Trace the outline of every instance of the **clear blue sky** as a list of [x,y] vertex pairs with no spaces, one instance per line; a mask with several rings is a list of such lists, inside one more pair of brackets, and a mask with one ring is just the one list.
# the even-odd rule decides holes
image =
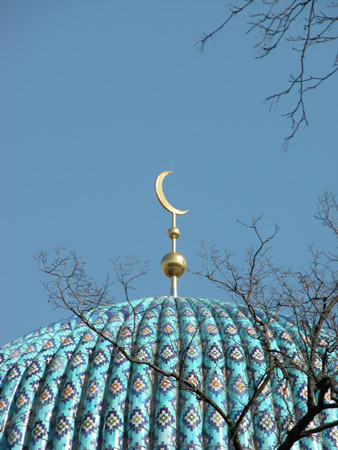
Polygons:
[[[325,248],[333,245],[330,236],[313,218],[317,196],[326,188],[338,193],[337,168],[337,86],[334,78],[308,98],[310,127],[297,134],[287,154],[281,150],[282,141],[288,130],[286,123],[278,117],[284,108],[270,114],[263,102],[265,97],[283,88],[296,60],[283,49],[263,62],[256,60],[250,36],[243,36],[244,26],[238,19],[200,54],[194,45],[197,37],[218,25],[226,12],[225,3],[198,0],[182,2],[135,1],[3,1],[0,5],[1,184],[2,211],[1,228],[1,312],[0,345],[65,316],[65,312],[53,309],[39,283],[42,277],[33,258],[41,249],[49,251],[61,245],[76,250],[88,264],[89,273],[100,280],[110,268],[109,258],[130,253],[150,262],[150,274],[139,282],[135,297],[169,294],[169,281],[160,272],[160,259],[171,248],[167,233],[171,217],[157,202],[153,186],[156,174],[174,167],[175,174],[167,178],[164,186],[167,197],[177,208],[190,209],[190,213],[177,219],[182,233],[177,245],[192,269],[199,267],[198,254],[201,240],[232,249],[244,257],[244,247],[252,242],[250,234],[235,222],[249,220],[252,215],[265,214],[264,229],[269,230],[277,221],[281,228],[272,250],[278,263],[299,268],[308,262],[307,244],[312,241]],[[179,282],[179,295],[224,298],[225,293],[187,273]],[[116,285],[115,296],[122,300],[122,290]],[[316,63],[321,64],[322,53]]]

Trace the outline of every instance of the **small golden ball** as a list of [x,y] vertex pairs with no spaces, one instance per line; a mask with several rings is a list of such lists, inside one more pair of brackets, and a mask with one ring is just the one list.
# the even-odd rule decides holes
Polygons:
[[170,239],[176,238],[176,239],[180,236],[180,232],[179,228],[175,227],[171,227],[168,231],[168,235]]
[[164,274],[168,277],[176,276],[178,278],[182,276],[185,272],[187,267],[187,262],[183,255],[177,252],[170,252],[163,257],[161,263],[161,267]]

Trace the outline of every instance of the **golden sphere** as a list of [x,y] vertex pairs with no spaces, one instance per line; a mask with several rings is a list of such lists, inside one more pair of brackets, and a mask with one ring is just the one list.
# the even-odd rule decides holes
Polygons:
[[163,257],[161,263],[161,267],[164,274],[168,277],[176,276],[178,278],[182,276],[185,272],[187,267],[187,262],[183,255],[177,252],[170,252]]
[[176,239],[180,236],[180,232],[179,228],[175,227],[171,227],[168,231],[168,235],[170,239],[176,238]]

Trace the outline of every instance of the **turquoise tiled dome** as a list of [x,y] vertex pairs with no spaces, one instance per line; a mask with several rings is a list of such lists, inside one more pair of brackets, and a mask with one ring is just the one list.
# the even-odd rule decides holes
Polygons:
[[[132,364],[106,340],[91,331],[76,317],[48,326],[0,348],[0,426],[3,431],[0,437],[0,449],[42,449],[166,450],[222,450],[231,449],[227,428],[220,415],[211,407],[201,402],[190,392],[178,388],[172,379],[157,374],[144,364]],[[96,310],[90,318],[91,322],[138,359],[152,361],[166,371],[177,370],[179,360],[183,361],[183,376],[204,389],[207,394],[236,420],[249,397],[253,379],[259,380],[265,370],[265,358],[250,317],[245,310],[225,302],[188,298],[159,297],[118,304]],[[247,448],[261,450],[273,450],[279,432],[292,413],[301,415],[306,409],[306,376],[288,369],[292,389],[272,378],[266,393],[245,418],[240,431],[241,442]],[[298,360],[301,356],[301,345],[291,324],[286,319],[269,323],[274,348]],[[333,429],[295,445],[295,449],[313,450],[338,448],[337,430]],[[325,419],[336,419],[333,412],[327,412]]]

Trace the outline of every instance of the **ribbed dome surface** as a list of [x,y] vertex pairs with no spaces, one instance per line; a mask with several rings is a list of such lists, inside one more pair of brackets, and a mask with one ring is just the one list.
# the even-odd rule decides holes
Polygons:
[[[174,380],[155,373],[145,364],[132,364],[106,340],[97,335],[75,317],[49,326],[6,345],[0,349],[0,425],[3,432],[0,436],[0,449],[92,449],[219,450],[230,449],[228,430],[221,416],[211,407],[201,402],[190,392],[179,389]],[[177,370],[181,360],[183,376],[204,389],[207,395],[229,413],[232,419],[238,417],[250,395],[253,380],[258,380],[265,374],[266,360],[248,313],[232,304],[202,299],[161,297],[116,304],[96,310],[90,320],[114,341],[137,358],[153,362],[166,371]],[[240,435],[241,442],[249,449],[272,450],[277,442],[278,433],[290,416],[302,414],[306,407],[306,376],[287,369],[292,382],[290,391],[274,377],[253,409],[248,413],[242,425]],[[291,324],[285,319],[269,323],[274,347],[298,361],[301,356],[301,345]],[[338,449],[338,434],[335,428],[318,436],[301,441],[294,449]],[[336,419],[335,413],[327,412],[323,418],[331,420]]]

